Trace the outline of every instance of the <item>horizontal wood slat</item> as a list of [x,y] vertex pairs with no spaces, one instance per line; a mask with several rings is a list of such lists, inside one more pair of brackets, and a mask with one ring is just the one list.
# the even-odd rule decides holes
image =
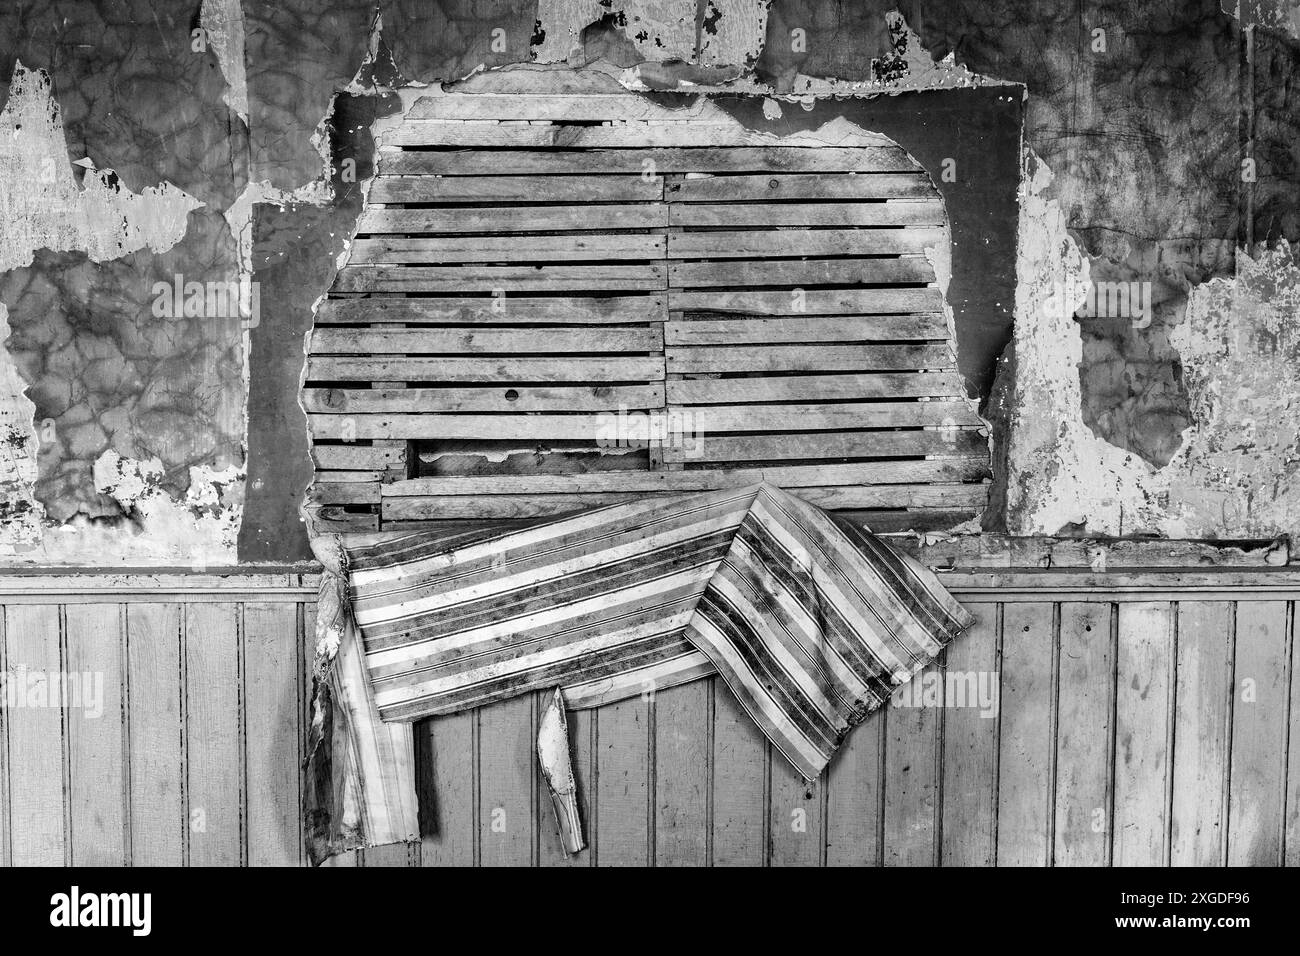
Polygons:
[[937,289],[881,289],[856,290],[805,290],[797,294],[793,291],[722,291],[690,292],[671,290],[667,293],[670,311],[703,311],[734,312],[756,315],[825,315],[851,313],[870,314],[920,312],[934,312],[943,310],[943,298]]
[[859,229],[789,229],[774,231],[742,231],[728,230],[672,233],[667,238],[668,256],[679,259],[698,258],[703,259],[806,256],[873,255],[920,253],[944,238],[943,230],[928,228],[863,228]]
[[842,227],[935,226],[944,224],[943,205],[935,200],[918,199],[866,202],[849,202],[800,204],[787,202],[775,203],[675,203],[667,206],[668,224],[674,227]]
[[945,339],[949,332],[946,317],[937,313],[919,313],[910,315],[834,316],[807,318],[791,317],[764,319],[705,319],[688,317],[683,320],[667,322],[664,327],[665,345],[722,345],[826,342],[833,343],[891,340]]
[[628,265],[591,264],[587,265],[533,266],[461,266],[435,267],[347,266],[339,271],[335,288],[341,292],[375,292],[540,291],[567,290],[661,290],[667,288],[667,271],[662,264]]
[[548,326],[535,329],[432,328],[394,329],[322,328],[312,332],[312,351],[317,354],[346,353],[389,354],[559,353],[568,354],[591,352],[609,353],[659,351],[662,347],[662,329],[657,326],[634,328],[571,328]]
[[811,286],[900,283],[922,284],[934,281],[934,271],[929,261],[921,257],[899,258],[862,258],[840,259],[719,261],[711,262],[671,262],[669,279],[675,288],[691,288],[753,286]]
[[667,400],[676,405],[793,401],[818,398],[829,401],[838,400],[932,396],[937,397],[957,397],[966,394],[957,372],[894,372],[890,373],[820,375],[786,375],[770,377],[674,379],[667,382]]
[[626,324],[662,320],[666,317],[666,297],[649,295],[598,298],[586,297],[540,297],[536,296],[460,298],[352,298],[328,299],[319,305],[316,324],[403,323],[486,324],[518,323],[523,324]]
[[304,389],[303,408],[310,412],[332,413],[399,412],[496,412],[507,413],[573,411],[614,411],[620,409],[650,409],[662,407],[665,397],[663,383],[641,385],[607,385],[572,387],[413,388],[399,389]]
[[628,202],[660,200],[663,194],[663,182],[656,177],[626,176],[489,176],[467,177],[415,176],[381,176],[375,178],[370,190],[369,202],[389,204],[429,203],[544,202]]
[[669,346],[665,349],[667,370],[671,373],[730,372],[763,371],[858,371],[870,369],[896,370],[903,369],[938,369],[952,367],[955,363],[951,347],[943,345],[771,345],[761,349],[743,346]]
[[664,204],[590,204],[592,205],[510,206],[483,208],[475,206],[456,206],[408,209],[399,207],[367,207],[358,221],[358,234],[482,233],[548,231],[659,229],[668,225],[670,209]]
[[311,358],[308,367],[308,377],[318,380],[346,380],[348,369],[354,370],[353,378],[365,380],[430,381],[478,383],[575,382],[598,382],[602,383],[659,381],[665,377],[662,356],[628,357],[619,358],[567,357],[562,362],[551,358],[501,357],[483,358],[441,358],[435,359],[401,358],[370,359],[360,358]]
[[651,260],[663,257],[666,237],[651,235],[619,235],[593,234],[554,236],[496,236],[488,237],[359,239],[354,243],[350,261],[357,264],[527,262],[612,259],[621,260]]

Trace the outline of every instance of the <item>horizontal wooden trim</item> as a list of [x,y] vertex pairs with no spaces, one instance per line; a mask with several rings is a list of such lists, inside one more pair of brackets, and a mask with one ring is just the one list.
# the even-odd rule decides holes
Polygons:
[[326,327],[313,330],[310,342],[310,354],[358,353],[368,355],[391,354],[516,354],[656,352],[663,348],[663,335],[661,326],[651,324],[640,328],[546,326],[542,328],[504,329],[460,328],[377,329]]
[[666,319],[666,295],[635,295],[602,298],[553,296],[435,297],[428,298],[382,297],[327,299],[318,308],[317,325],[347,323],[423,323],[500,324],[512,322],[555,325],[628,324]]

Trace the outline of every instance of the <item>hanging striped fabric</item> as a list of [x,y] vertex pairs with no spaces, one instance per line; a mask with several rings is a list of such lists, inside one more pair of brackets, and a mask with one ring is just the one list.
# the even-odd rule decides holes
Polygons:
[[808,780],[816,778],[848,731],[940,652],[972,620],[928,571],[893,551],[882,541],[768,484],[670,499],[658,498],[597,509],[513,532],[485,531],[456,540],[419,532],[348,550],[353,607],[376,706],[384,720],[412,720],[473,707],[559,685],[571,707],[586,707],[642,694],[717,673],[772,742]]

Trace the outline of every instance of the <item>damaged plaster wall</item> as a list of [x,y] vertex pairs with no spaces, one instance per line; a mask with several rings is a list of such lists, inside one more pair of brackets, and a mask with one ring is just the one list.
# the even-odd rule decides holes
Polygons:
[[[11,215],[0,248],[0,417],[9,454],[0,463],[0,561],[41,563],[220,563],[292,559],[307,555],[296,507],[310,474],[304,417],[296,402],[302,338],[354,226],[361,188],[338,172],[344,158],[368,176],[370,124],[397,109],[389,91],[403,83],[456,83],[491,72],[501,89],[563,88],[561,67],[600,69],[618,88],[742,94],[756,105],[736,112],[751,129],[767,129],[837,99],[864,105],[912,90],[1026,88],[1019,254],[988,270],[1017,275],[1014,342],[985,411],[1006,459],[998,509],[985,528],[1037,532],[1269,535],[1294,529],[1294,251],[1300,238],[1300,51],[1296,0],[1199,0],[1167,10],[1134,0],[950,0],[861,0],[200,0],[162,13],[151,0],[49,0],[0,11],[0,101],[31,108],[37,68],[46,68],[63,131],[39,149],[19,135],[0,144],[0,157],[47,184],[66,215],[42,219],[30,189],[10,178],[0,189]],[[263,321],[152,317],[153,285],[179,275],[188,280],[258,283]],[[1151,323],[1046,314],[1047,297],[1083,280],[1151,282]],[[959,332],[982,320],[1009,336],[1009,316],[958,315]],[[1244,189],[1238,169],[1243,154],[1255,160],[1257,179]],[[960,192],[985,186],[941,182],[950,210]],[[957,111],[942,118],[958,144],[966,134]],[[954,288],[972,250],[955,247]]]
[[[1008,415],[1007,524],[1013,534],[1055,534],[1076,529],[1095,535],[1152,534],[1183,538],[1253,538],[1300,531],[1300,288],[1300,270],[1288,242],[1237,255],[1236,277],[1215,279],[1191,289],[1185,319],[1171,331],[1171,344],[1179,354],[1193,418],[1168,464],[1159,468],[1097,436],[1084,420],[1077,371],[1083,359],[1081,332],[1073,313],[1082,302],[1090,266],[1068,231],[1059,201],[1046,198],[1052,174],[1031,155],[1022,186],[1021,248],[1011,393],[1003,398]],[[1065,309],[1055,302],[1061,289],[1069,290]]]

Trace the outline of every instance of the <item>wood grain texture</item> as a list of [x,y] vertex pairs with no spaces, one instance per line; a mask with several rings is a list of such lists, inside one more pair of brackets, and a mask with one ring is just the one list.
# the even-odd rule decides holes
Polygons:
[[1103,866],[1109,862],[1112,813],[1110,796],[1112,788],[1115,657],[1112,635],[1112,608],[1108,605],[1070,602],[1059,605],[1058,702],[1057,706],[1053,860],[1057,866]]
[[998,864],[1005,866],[1045,866],[1050,861],[1054,724],[1053,669],[1056,655],[1054,609],[1051,603],[1025,603],[1004,609],[1002,638],[999,746]]
[[654,692],[654,770],[655,866],[696,866],[708,864],[709,852],[709,818],[711,806],[711,687],[707,681],[697,681],[684,685]]
[[596,714],[596,791],[594,803],[594,822],[587,824],[595,840],[596,864],[608,866],[646,866],[652,861],[650,820],[653,804],[650,755],[653,712],[649,702],[636,698],[601,708]]
[[478,772],[481,783],[479,795],[479,822],[480,864],[488,866],[530,865],[534,860],[534,835],[537,804],[534,791],[536,775],[534,700],[526,695],[482,708],[478,711]]
[[478,861],[476,789],[476,739],[477,713],[468,712],[425,720],[416,725],[415,735],[417,784],[422,842],[420,863],[424,866],[471,866]]
[[1227,861],[1232,866],[1279,866],[1283,861],[1283,845],[1290,646],[1287,603],[1282,601],[1239,603],[1237,607],[1233,694]]
[[247,774],[246,858],[250,865],[294,865],[300,858],[300,760],[298,724],[301,705],[299,696],[301,667],[298,659],[302,645],[296,606],[289,604],[249,602],[243,608],[245,758]]
[[180,865],[185,858],[187,821],[181,792],[184,784],[181,663],[183,607],[178,604],[132,604],[127,609],[130,767],[130,801],[131,859],[134,866]]
[[[941,707],[913,701],[905,706],[895,706],[894,701],[907,698],[905,689],[897,693],[885,711],[886,733],[883,863],[887,866],[928,866],[936,864],[938,855],[940,794],[939,753],[943,713]],[[913,679],[943,682],[942,672],[933,663]]]
[[1160,866],[1168,863],[1169,747],[1174,658],[1174,622],[1172,606],[1168,602],[1122,603],[1118,610],[1118,658],[1116,716],[1116,755],[1112,862],[1118,866]]
[[223,604],[189,605],[185,607],[187,820],[188,856],[191,865],[238,865],[242,860],[244,837],[242,830],[243,742],[239,695],[241,683],[239,605]]
[[[942,830],[941,860],[945,866],[990,866],[996,862],[996,833],[998,786],[998,729],[1001,709],[999,609],[995,604],[972,609],[977,619],[969,630],[945,650],[945,696],[949,683],[955,682],[965,692],[963,701],[945,699],[944,725]],[[998,694],[996,698],[980,700],[981,688]]]
[[125,651],[124,613],[117,604],[84,604],[64,608],[68,668],[69,674],[90,675],[100,687],[95,707],[70,707],[67,717],[67,741],[69,753],[70,863],[74,866],[123,866],[128,862],[126,837],[125,714],[123,691],[125,683]]
[[58,606],[9,606],[5,608],[6,678],[16,686],[12,693],[22,698],[23,706],[7,707],[5,715],[9,746],[9,843],[13,866],[65,866],[68,859],[68,836],[65,813],[63,709],[60,705],[59,675],[63,672],[60,613]]
[[713,734],[713,807],[712,834],[713,864],[717,866],[763,866],[767,859],[770,754],[766,739],[723,682],[714,677],[712,681],[714,705]]
[[1228,747],[1233,678],[1234,608],[1227,602],[1186,602],[1178,603],[1178,629],[1175,746],[1173,765],[1172,844],[1171,861],[1174,866],[1218,866],[1224,864],[1225,822],[1227,813]]

